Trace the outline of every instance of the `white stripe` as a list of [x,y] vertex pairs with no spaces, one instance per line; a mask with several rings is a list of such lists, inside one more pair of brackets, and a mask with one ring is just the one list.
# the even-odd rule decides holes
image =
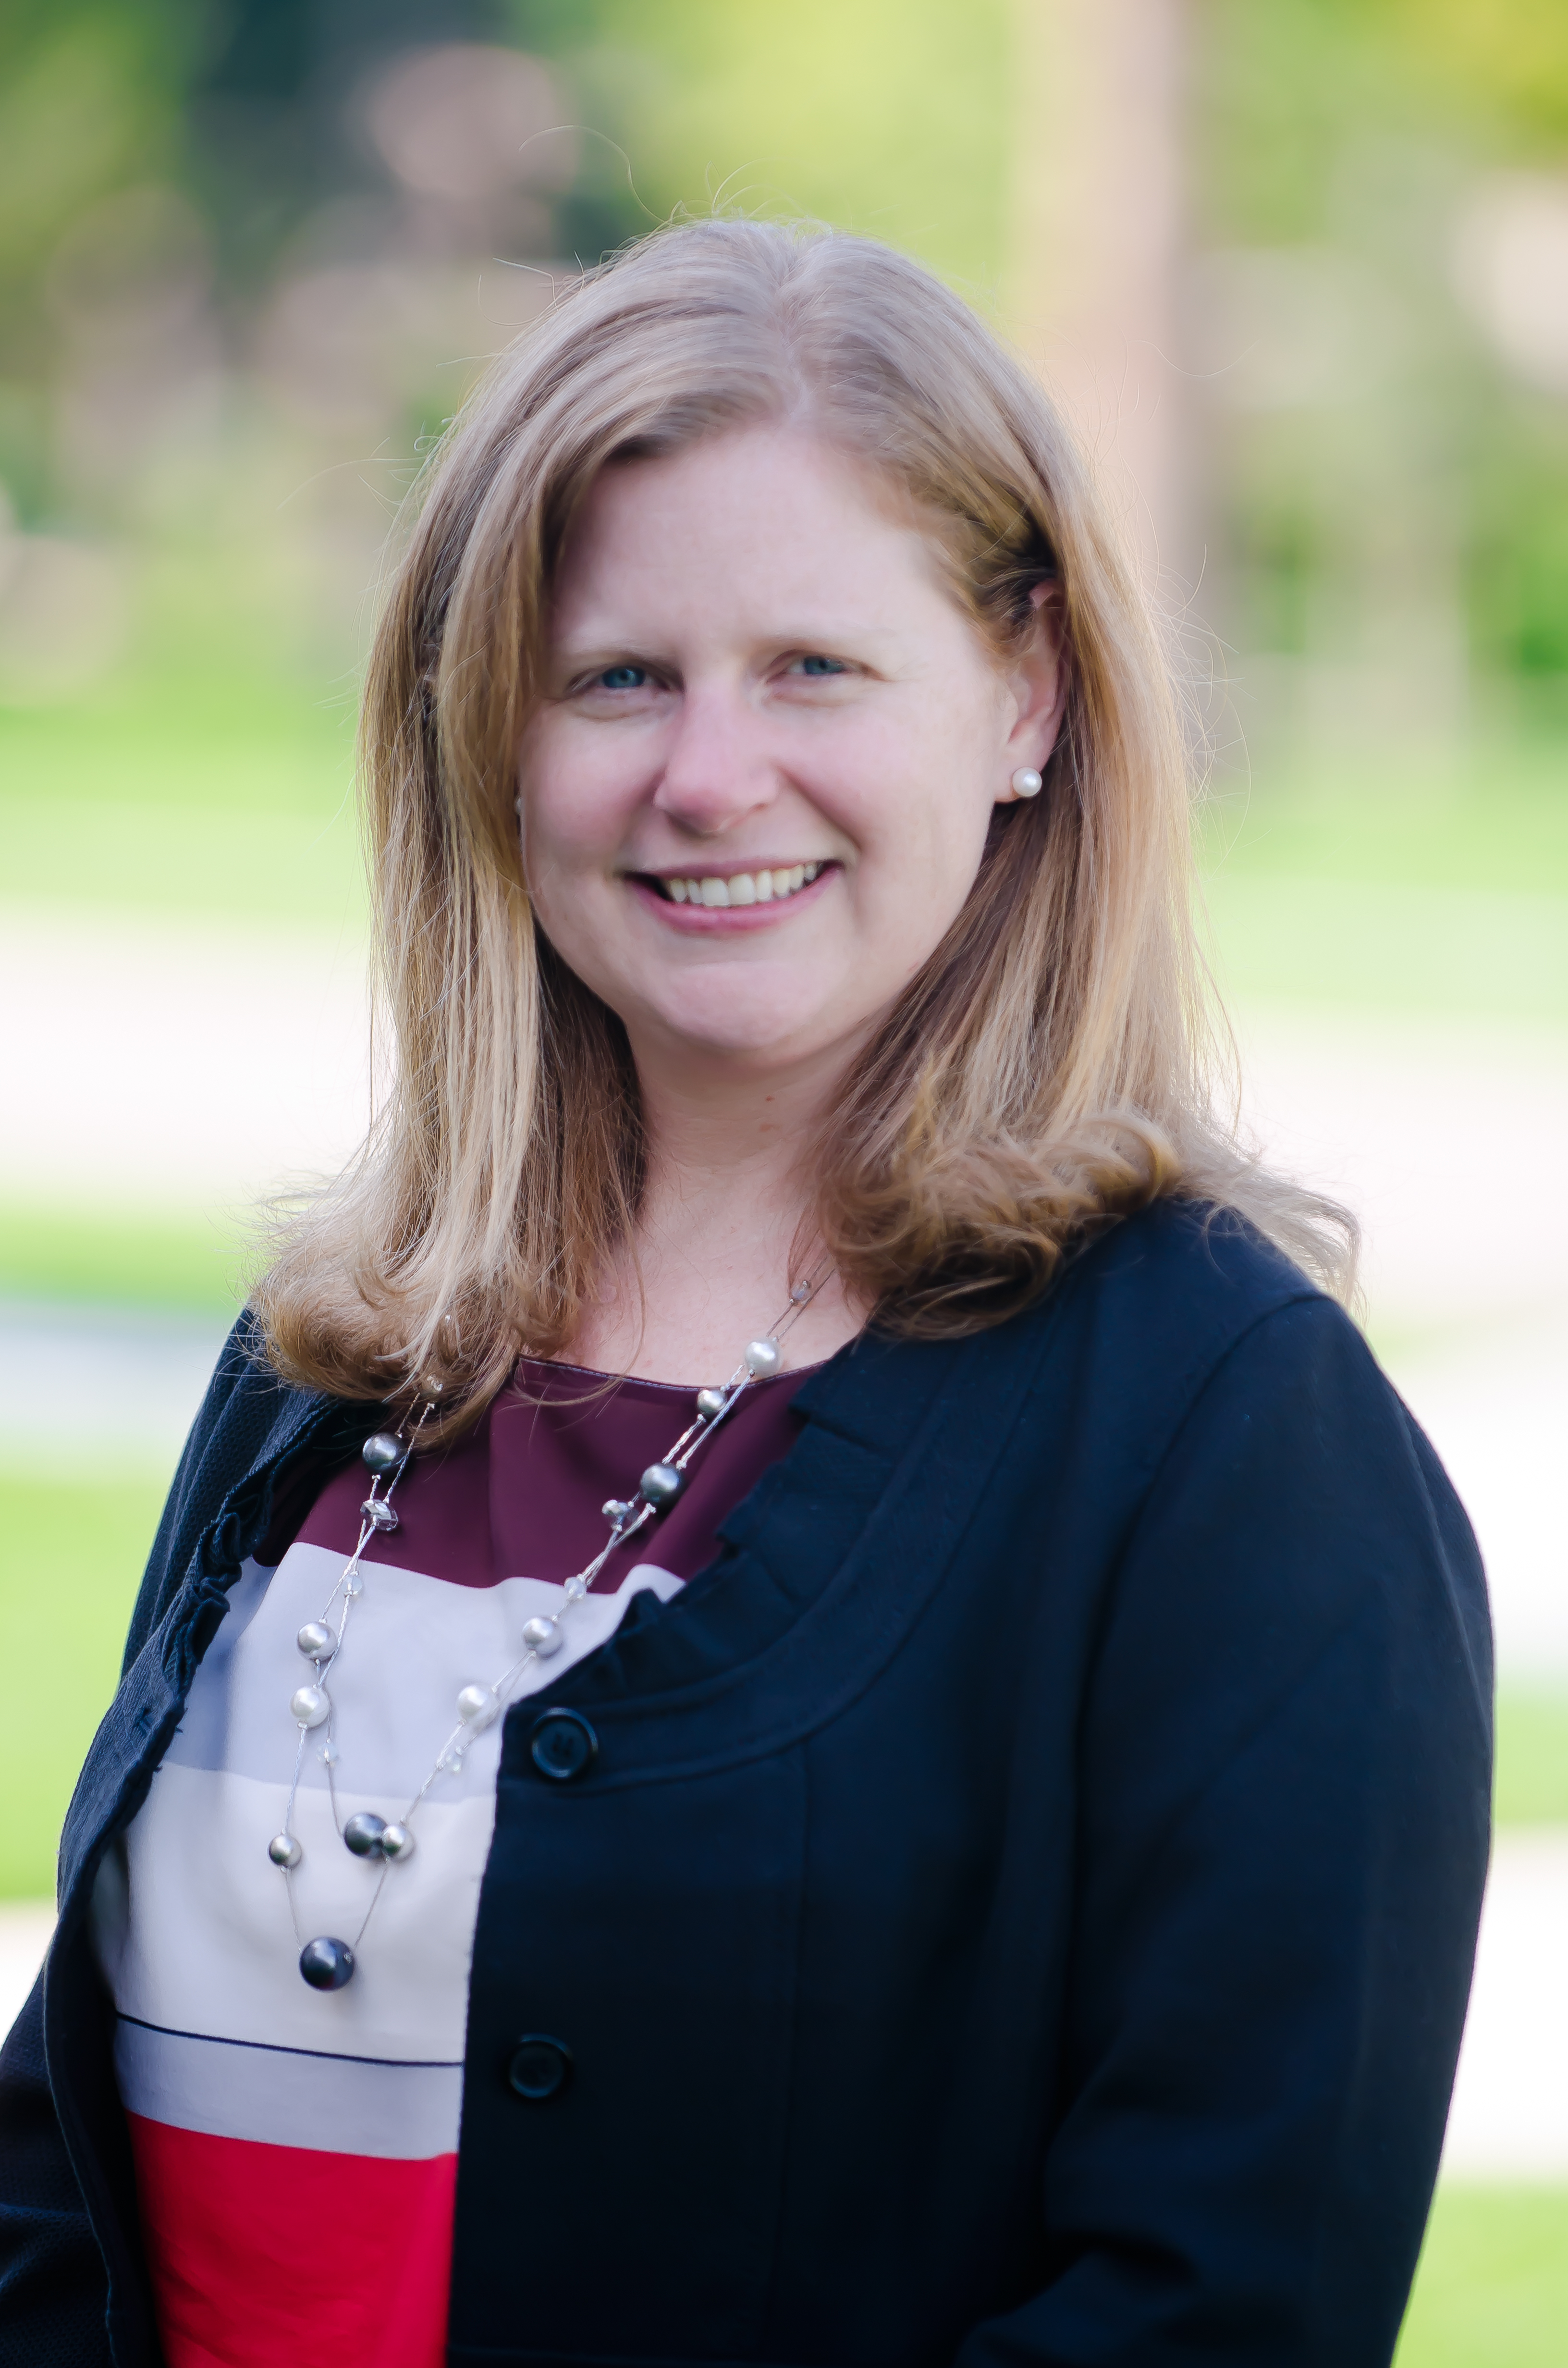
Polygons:
[[384,2158],[423,2159],[457,2151],[463,2072],[460,2064],[388,2064],[244,2045],[155,2029],[121,2020],[116,2031],[115,2063],[119,2093],[127,2110],[165,2124],[227,2138]]
[[[334,1702],[342,1775],[358,1790],[407,1799],[423,1780],[457,1721],[456,1695],[466,1683],[495,1679],[522,1653],[521,1627],[534,1614],[562,1611],[562,1591],[555,1583],[518,1577],[480,1589],[369,1561],[363,1566],[364,1592],[351,1609],[344,1649],[324,1680]],[[300,1626],[321,1616],[348,1557],[318,1546],[295,1544],[271,1576],[247,1564],[193,1685],[184,1720],[165,1763],[222,1769],[287,1784],[299,1733],[288,1707],[293,1691],[313,1675],[294,1644]],[[672,1574],[646,1563],[630,1571],[617,1593],[588,1596],[562,1621],[562,1648],[548,1660],[532,1662],[512,1691],[516,1700],[551,1682],[614,1634],[632,1596],[649,1587],[667,1600],[683,1583]],[[471,1751],[469,1780],[443,1780],[443,1795],[494,1792],[499,1737],[493,1729],[488,1748]],[[312,1736],[307,1781],[325,1784]]]
[[[296,1544],[273,1575],[246,1566],[228,1615],[195,1678],[184,1724],[140,1814],[104,1861],[94,1896],[93,1930],[100,1964],[120,2014],[167,2032],[402,2062],[462,2060],[472,1936],[494,1820],[501,1724],[474,1738],[459,1778],[443,1778],[416,1814],[415,1854],[390,1867],[362,1945],[357,1941],[381,1869],[348,1853],[335,1824],[324,1770],[312,1750],[293,1820],[305,1859],[288,1878],[268,1861],[266,1844],[283,1822],[299,1731],[289,1712],[290,1694],[311,1672],[293,1643],[299,1625],[319,1613],[346,1557]],[[337,1812],[401,1816],[450,1730],[459,1687],[500,1675],[528,1616],[561,1606],[559,1587],[520,1577],[482,1590],[367,1563],[365,1596],[353,1608],[343,1661],[328,1677],[339,1748]],[[650,1587],[667,1600],[683,1582],[655,1565],[642,1565],[613,1596],[590,1597],[569,1616],[564,1650],[528,1671],[517,1695],[537,1690],[613,1633],[633,1596]],[[327,1933],[357,1946],[357,1975],[337,1993],[312,1991],[297,1971],[301,1940]]]

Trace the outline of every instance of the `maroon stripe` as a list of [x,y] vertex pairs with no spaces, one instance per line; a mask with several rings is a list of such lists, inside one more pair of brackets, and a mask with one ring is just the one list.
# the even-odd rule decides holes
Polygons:
[[[375,1541],[366,1557],[459,1584],[483,1588],[517,1575],[561,1582],[593,1558],[607,1536],[600,1508],[606,1498],[632,1495],[642,1469],[664,1455],[695,1412],[692,1390],[639,1380],[618,1380],[607,1391],[602,1375],[528,1360],[472,1431],[450,1447],[415,1460],[396,1486],[397,1531]],[[595,1591],[613,1591],[634,1564],[649,1560],[687,1579],[716,1555],[718,1524],[771,1464],[787,1453],[801,1426],[791,1402],[806,1373],[797,1371],[754,1384],[695,1462],[687,1491],[678,1503],[607,1565]],[[297,1533],[301,1541],[347,1554],[354,1546],[368,1476],[358,1461],[330,1477]]]

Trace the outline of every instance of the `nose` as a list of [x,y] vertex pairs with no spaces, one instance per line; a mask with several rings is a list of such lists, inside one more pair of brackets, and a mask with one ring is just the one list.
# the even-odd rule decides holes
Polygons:
[[656,809],[684,831],[699,837],[720,836],[747,816],[767,807],[778,794],[781,777],[766,744],[766,728],[739,687],[713,684],[687,688],[683,695],[653,803]]

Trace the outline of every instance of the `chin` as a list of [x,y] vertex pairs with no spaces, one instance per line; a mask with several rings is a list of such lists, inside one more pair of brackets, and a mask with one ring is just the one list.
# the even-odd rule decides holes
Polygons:
[[725,1058],[750,1071],[787,1066],[829,1049],[846,1033],[845,1027],[816,1010],[792,1012],[774,1002],[756,1008],[749,999],[719,995],[665,1008],[660,1015],[662,1029],[678,1046],[688,1049],[692,1058],[705,1063]]
[[704,1056],[719,1053],[786,1062],[826,1049],[861,1024],[858,1008],[846,1016],[824,1007],[821,980],[793,978],[772,965],[766,973],[751,964],[707,965],[650,1000],[661,1028]]

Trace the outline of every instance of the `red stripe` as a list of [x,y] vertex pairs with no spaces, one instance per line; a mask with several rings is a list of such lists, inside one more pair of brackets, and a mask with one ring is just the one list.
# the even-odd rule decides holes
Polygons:
[[444,2361],[457,2157],[393,2159],[332,2154],[190,2132],[130,2114],[142,2223],[167,2368],[440,2368]]

